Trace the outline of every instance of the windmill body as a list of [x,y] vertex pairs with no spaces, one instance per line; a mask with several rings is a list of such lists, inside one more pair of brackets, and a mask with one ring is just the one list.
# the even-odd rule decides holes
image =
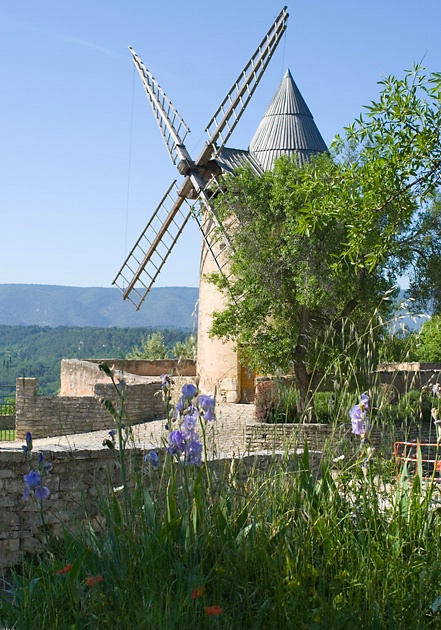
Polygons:
[[212,284],[206,282],[204,276],[214,271],[220,272],[228,277],[228,250],[230,246],[227,229],[219,222],[210,200],[218,192],[220,175],[248,163],[257,174],[271,169],[276,159],[284,154],[296,154],[303,163],[314,153],[326,151],[326,146],[298,89],[288,71],[253,137],[247,150],[226,148],[226,144],[257,86],[286,28],[288,13],[284,7],[207,126],[208,139],[196,160],[192,160],[184,144],[189,129],[165,93],[141,60],[131,48],[132,56],[171,158],[183,180],[180,186],[173,181],[113,282],[122,290],[124,299],[129,299],[139,310],[190,217],[198,223],[202,236],[198,321],[198,369],[200,391],[216,391],[228,402],[248,401],[253,398],[254,377],[241,368],[233,344],[210,338],[211,314],[224,307],[223,297]]

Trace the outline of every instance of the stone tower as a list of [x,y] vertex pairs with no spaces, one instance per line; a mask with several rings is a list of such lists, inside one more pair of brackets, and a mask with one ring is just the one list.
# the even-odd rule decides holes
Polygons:
[[[296,155],[302,164],[314,154],[327,151],[326,145],[315,123],[312,115],[288,69],[283,79],[260,123],[250,143],[248,151],[229,149],[224,149],[218,161],[219,166],[226,171],[231,171],[236,167],[248,162],[258,174],[273,169],[275,160],[283,155]],[[223,309],[225,305],[224,298],[215,287],[204,279],[204,275],[218,270],[210,253],[203,246],[200,267],[198,346],[198,364],[197,369],[200,380],[199,387],[202,392],[216,392],[219,399],[234,403],[252,401],[254,396],[254,375],[241,366],[238,355],[232,342],[224,342],[216,338],[210,338],[209,332],[212,324],[212,313]]]

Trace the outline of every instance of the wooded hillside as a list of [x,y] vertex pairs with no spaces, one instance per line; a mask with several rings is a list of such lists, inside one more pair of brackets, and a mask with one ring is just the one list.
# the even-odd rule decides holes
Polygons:
[[[60,386],[60,361],[64,358],[86,359],[91,358],[124,358],[131,350],[140,345],[142,340],[153,332],[155,328],[109,328],[75,327],[0,326],[0,397],[14,395],[16,377],[37,377],[39,382],[39,392],[43,394],[52,394],[57,392]],[[171,349],[176,342],[184,340],[190,333],[190,329],[176,328],[161,328],[166,348]]]

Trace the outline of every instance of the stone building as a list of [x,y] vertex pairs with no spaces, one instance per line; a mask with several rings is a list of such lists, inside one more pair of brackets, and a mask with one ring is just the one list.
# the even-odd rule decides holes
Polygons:
[[[312,115],[288,69],[283,79],[260,123],[246,151],[224,148],[217,161],[224,172],[232,172],[235,167],[248,164],[258,175],[272,169],[276,159],[283,155],[295,155],[302,165],[314,154],[327,151],[326,145],[315,123]],[[233,343],[210,337],[209,332],[212,322],[212,312],[221,310],[224,306],[224,298],[211,283],[206,282],[204,276],[218,270],[213,258],[204,246],[201,257],[199,299],[198,356],[197,369],[200,380],[200,389],[207,392],[216,390],[219,396],[227,402],[235,403],[252,401],[254,397],[254,375],[241,365]],[[220,251],[215,251],[217,259]]]

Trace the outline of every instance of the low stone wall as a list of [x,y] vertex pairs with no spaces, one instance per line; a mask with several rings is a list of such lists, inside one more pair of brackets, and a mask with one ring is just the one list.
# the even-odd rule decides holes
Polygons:
[[[17,380],[16,388],[16,439],[24,439],[27,431],[31,432],[34,438],[49,437],[59,435],[68,435],[112,428],[114,420],[101,401],[106,398],[119,404],[118,397],[112,384],[97,383],[94,388],[94,396],[71,397],[65,396],[37,396],[37,379],[22,378]],[[160,418],[163,414],[163,402],[161,394],[161,382],[159,378],[153,382],[142,383],[133,385],[127,387],[124,396],[124,403],[129,422],[134,424]]]
[[[334,456],[338,456],[342,451],[356,452],[360,444],[360,438],[351,433],[351,424],[342,425],[335,428],[328,424],[271,424],[248,421],[245,430],[246,447],[250,452],[260,450],[276,450],[298,448],[302,448],[307,441],[309,451],[321,451],[332,448]],[[436,442],[436,431],[433,423],[423,423],[406,426],[400,425],[379,427],[374,425],[369,435],[369,442],[382,456],[389,457],[393,455],[394,443],[398,441],[405,441]]]
[[419,390],[425,387],[431,389],[434,384],[441,381],[441,363],[410,362],[404,363],[389,363],[380,365],[378,369],[380,383],[394,388],[398,394],[403,394],[412,389]]
[[[79,526],[84,519],[86,512],[90,521],[99,516],[99,497],[112,492],[121,482],[117,451],[106,449],[95,451],[52,451],[44,452],[44,460],[53,463],[53,470],[44,482],[51,492],[49,498],[43,502],[44,523],[50,533],[62,536],[64,526],[68,529],[73,529]],[[25,486],[23,478],[31,468],[36,469],[37,463],[37,454],[33,453],[30,462],[21,451],[0,450],[0,570],[19,564],[25,555],[39,553],[44,549],[45,538],[38,506],[31,496],[25,503],[22,498]],[[241,458],[236,468],[236,474],[241,478],[245,479],[256,470],[260,471],[269,466],[274,456],[270,454],[257,454]],[[209,464],[218,478],[232,473],[231,458],[212,460]],[[135,449],[126,452],[126,463],[128,467],[143,465],[143,452]],[[318,471],[320,458],[313,455],[310,459],[312,469]],[[160,457],[164,457],[164,451],[159,451]],[[149,483],[147,475],[145,483]]]
[[196,366],[194,361],[188,360],[160,360],[156,361],[138,360],[120,360],[116,359],[94,360],[62,359],[60,367],[60,396],[94,396],[94,388],[97,383],[111,383],[110,378],[99,368],[99,364],[104,362],[114,371],[116,380],[122,379],[129,384],[141,383],[146,381],[146,377],[150,377],[150,381],[158,381],[160,376],[164,374],[171,374],[179,380],[180,377],[196,377]]

